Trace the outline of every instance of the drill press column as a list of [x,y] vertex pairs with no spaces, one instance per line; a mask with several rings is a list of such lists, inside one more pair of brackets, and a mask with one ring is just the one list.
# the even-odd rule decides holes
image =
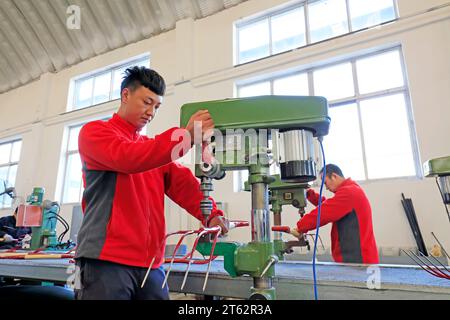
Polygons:
[[[257,242],[270,242],[270,218],[269,214],[268,191],[268,185],[265,183],[254,183],[251,188],[252,190],[252,217],[251,221],[252,235],[252,241]],[[254,289],[272,289],[272,279],[268,277],[261,278],[256,276],[254,279]]]

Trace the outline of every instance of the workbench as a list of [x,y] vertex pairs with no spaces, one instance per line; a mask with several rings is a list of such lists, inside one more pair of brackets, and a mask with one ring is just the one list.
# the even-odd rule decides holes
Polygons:
[[[367,283],[370,276],[374,274],[374,269],[369,269],[363,265],[348,265],[322,262],[316,265],[319,295],[319,299],[344,299],[348,300],[373,299],[441,299],[450,300],[450,281],[433,277],[418,267],[413,266],[379,265],[380,283],[380,289],[368,289]],[[249,297],[249,290],[253,283],[253,277],[244,277],[230,278],[223,268],[223,261],[216,260],[212,264],[206,291],[202,292],[203,283],[207,265],[191,265],[190,272],[184,290],[180,290],[187,264],[173,264],[168,283],[171,291],[203,295],[240,298],[245,299]],[[75,267],[68,259],[52,260],[13,260],[1,259],[0,264],[0,276],[57,283],[62,284],[66,283],[73,274]],[[276,265],[276,276],[273,281],[277,294],[277,299],[293,299],[308,300],[313,298],[312,266],[310,262],[289,262],[281,262]]]

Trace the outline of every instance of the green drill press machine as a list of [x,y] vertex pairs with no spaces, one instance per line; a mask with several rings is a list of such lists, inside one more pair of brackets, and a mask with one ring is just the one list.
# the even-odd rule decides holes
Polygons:
[[423,166],[425,177],[435,177],[438,188],[445,206],[449,221],[450,223],[450,215],[449,211],[450,201],[450,156],[428,160]]
[[[184,104],[181,109],[180,126],[185,127],[193,114],[199,110],[208,110],[215,123],[215,131],[210,148],[213,159],[205,161],[201,145],[201,139],[197,139],[195,155],[196,155],[195,175],[201,180],[200,188],[204,196],[200,206],[203,215],[207,217],[211,214],[212,203],[208,196],[213,189],[212,179],[222,179],[227,171],[238,170],[249,170],[248,187],[251,193],[251,242],[245,244],[234,242],[218,242],[214,250],[214,256],[224,256],[224,269],[233,277],[244,275],[253,276],[254,284],[250,291],[250,299],[276,299],[276,294],[272,282],[275,272],[275,264],[292,245],[282,241],[281,235],[277,235],[275,240],[271,241],[270,209],[274,214],[274,225],[281,224],[281,209],[283,205],[293,205],[303,212],[306,205],[304,190],[308,187],[308,183],[316,179],[317,174],[315,157],[314,139],[327,135],[330,123],[327,100],[322,97],[278,96],[261,96],[257,97],[221,100]],[[211,254],[211,238],[205,237],[197,247],[197,251],[204,255]],[[281,175],[277,176],[270,175],[271,160],[279,165]],[[294,245],[307,245],[300,240]],[[269,149],[269,141],[272,141],[272,150]]]

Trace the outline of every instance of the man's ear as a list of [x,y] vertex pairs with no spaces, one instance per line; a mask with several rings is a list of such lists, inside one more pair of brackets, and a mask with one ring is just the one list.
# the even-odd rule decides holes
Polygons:
[[123,103],[127,103],[131,92],[130,92],[129,88],[124,88],[121,93],[121,100]]

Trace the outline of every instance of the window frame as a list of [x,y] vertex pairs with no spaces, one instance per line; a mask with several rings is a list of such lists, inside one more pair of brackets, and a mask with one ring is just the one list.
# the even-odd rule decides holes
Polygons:
[[[133,59],[103,68],[81,75],[72,79],[72,85],[73,89],[70,90],[68,104],[66,108],[67,112],[82,110],[120,99],[121,98],[113,98],[114,72],[123,68],[138,64],[145,62],[150,66],[150,54],[146,54],[146,55],[133,58]],[[108,73],[110,74],[110,79],[108,100],[103,102],[97,103],[94,104],[94,96],[95,82],[96,78]],[[77,84],[90,79],[93,79],[92,84],[90,102],[88,106],[82,107],[77,107],[76,104],[77,93],[76,92]]]
[[[339,105],[355,103],[358,111],[358,115],[362,147],[364,171],[365,179],[357,181],[363,184],[379,181],[406,179],[423,179],[423,173],[421,169],[420,155],[415,123],[413,115],[412,104],[407,77],[407,73],[405,61],[401,45],[397,45],[379,49],[375,48],[368,52],[361,54],[356,53],[351,56],[327,62],[326,61],[304,69],[288,70],[271,76],[261,77],[254,81],[245,80],[235,82],[236,94],[239,97],[240,88],[268,81],[270,82],[270,94],[273,94],[273,84],[275,80],[298,74],[307,74],[309,86],[309,95],[314,97],[314,84],[313,73],[317,70],[345,63],[351,63],[354,89],[354,96],[329,101],[329,108],[339,107]],[[366,100],[373,98],[380,98],[397,94],[403,94],[405,100],[406,112],[410,140],[415,171],[414,175],[370,179],[368,178],[367,157],[366,147],[364,139],[364,129],[362,121],[360,102]],[[399,62],[402,68],[403,86],[381,90],[369,93],[360,94],[359,91],[356,62],[362,59],[383,54],[389,52],[395,52],[396,50],[399,54]],[[320,153],[318,158],[322,159]],[[234,177],[240,177],[239,174]]]
[[[23,139],[21,138],[14,138],[10,140],[0,141],[0,145],[3,145],[10,144],[11,146],[8,163],[0,164],[0,168],[4,168],[7,167],[7,177],[9,177],[10,171],[12,166],[17,166],[17,170],[18,171],[20,160],[20,156],[17,161],[11,161],[12,157],[13,148],[13,144],[19,141],[23,143]],[[11,209],[13,206],[14,201],[11,201],[11,205],[9,206],[5,206],[5,202],[4,200],[6,196],[7,195],[4,195],[0,198],[2,198],[0,202],[0,210],[7,209]],[[22,154],[22,145],[21,147],[20,154]],[[16,179],[17,177],[17,173],[16,171]],[[8,182],[7,179],[6,182]]]
[[[65,191],[67,175],[68,165],[68,160],[70,156],[75,154],[79,154],[79,149],[73,150],[69,150],[70,138],[70,131],[76,128],[84,126],[87,123],[95,120],[88,120],[88,121],[80,123],[68,125],[66,128],[67,132],[67,138],[65,142],[64,153],[64,167],[63,172],[62,187],[60,192],[61,196],[61,204],[68,205],[72,205],[81,203],[82,197],[83,184],[81,180],[81,185],[79,193],[80,200],[77,202],[65,202]],[[82,180],[82,175],[81,178]]]
[[[285,7],[272,9],[267,12],[251,18],[241,20],[234,23],[235,40],[234,44],[235,66],[244,65],[249,63],[295,50],[319,43],[337,38],[358,32],[381,25],[391,23],[397,21],[399,18],[399,13],[397,0],[392,0],[394,13],[394,18],[377,24],[355,30],[353,29],[349,0],[345,0],[348,32],[328,38],[319,41],[311,42],[311,33],[309,7],[310,3],[323,0],[302,0]],[[305,32],[305,45],[283,51],[277,53],[273,53],[272,34],[272,26],[271,21],[272,17],[303,7],[304,12]],[[244,62],[240,62],[239,56],[240,52],[239,42],[240,28],[242,28],[261,21],[265,20],[268,19],[269,35],[269,55]]]

